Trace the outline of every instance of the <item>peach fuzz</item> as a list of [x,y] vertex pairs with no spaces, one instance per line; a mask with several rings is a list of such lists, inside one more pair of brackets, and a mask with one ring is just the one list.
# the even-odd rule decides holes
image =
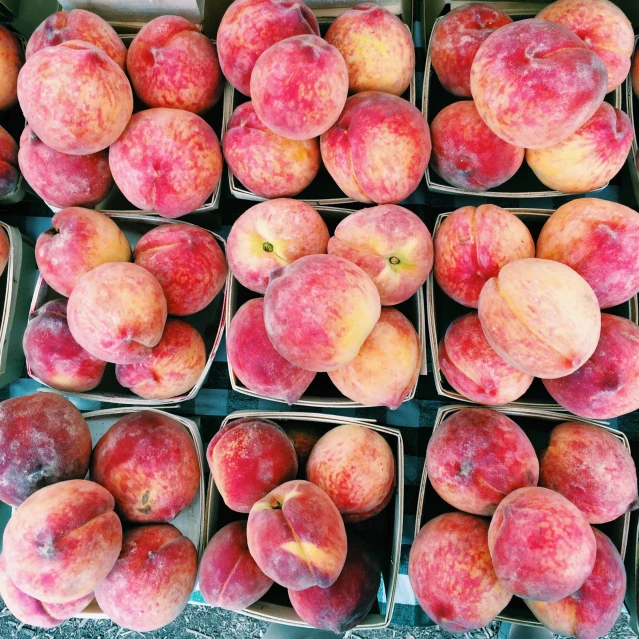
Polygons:
[[634,47],[634,33],[632,25],[622,10],[608,0],[557,0],[540,11],[536,18],[548,20],[567,27],[583,40],[589,48],[601,58],[606,68],[608,76],[607,92],[611,92],[621,85],[628,75],[630,68],[630,60]]
[[383,510],[391,500],[395,486],[395,462],[393,452],[384,438],[376,431],[358,425],[346,424],[332,429],[322,436],[313,448],[306,469],[308,480],[323,490],[331,499],[346,522],[356,522],[371,518]]
[[299,0],[235,0],[225,12],[217,32],[217,44],[220,63],[224,75],[235,88],[245,95],[250,95],[250,81],[254,65],[263,52],[279,41],[298,35],[309,34],[320,35],[318,22],[311,9]]
[[81,9],[74,9],[70,11],[59,11],[46,18],[35,30],[28,41],[25,54],[27,60],[39,51],[45,48],[52,47],[71,40],[78,40],[91,44],[101,50],[124,70],[127,54],[127,50],[121,38],[111,26],[97,14]]
[[227,359],[235,375],[249,390],[269,398],[283,400],[290,405],[299,400],[315,377],[315,373],[298,367],[290,363],[275,350],[267,334],[264,322],[264,298],[257,298],[248,301],[236,312],[227,329],[226,338]]
[[508,364],[495,352],[486,339],[477,313],[473,312],[457,319],[451,323],[439,345],[438,359],[440,368],[449,384],[459,393],[471,401],[492,406],[504,405],[517,400],[528,390],[534,378]]
[[300,258],[288,266],[273,272],[265,295],[264,318],[267,334],[276,350],[291,363],[306,370],[318,372],[327,372],[342,367],[352,361],[379,319],[381,311],[380,298],[376,286],[367,274],[358,266],[340,257],[332,255],[312,255]]
[[[510,144],[526,148],[543,148],[561,141],[579,129],[599,108],[607,91],[608,76],[603,62],[580,38],[567,28],[552,22],[533,18],[518,21],[500,28],[482,44],[473,62],[471,70],[471,91],[480,116],[497,136]],[[561,100],[557,96],[558,87],[561,91]]]
[[396,205],[382,205],[354,212],[343,219],[336,228],[333,236],[328,243],[328,252],[342,257],[358,265],[371,277],[378,289],[382,305],[387,306],[398,304],[407,300],[415,294],[425,282],[433,265],[433,247],[431,235],[426,226],[419,217],[407,209]]
[[0,276],[3,274],[7,266],[9,260],[11,249],[9,239],[4,229],[0,229]]
[[0,24],[0,112],[10,108],[17,102],[17,81],[19,73],[23,65],[23,55],[21,46],[15,36],[5,27]]
[[122,550],[110,574],[95,588],[96,602],[112,621],[122,627],[141,632],[156,630],[172,622],[184,609],[196,583],[198,559],[194,543],[171,524],[135,527],[126,531],[123,539]]
[[309,205],[300,201],[282,198],[256,204],[244,212],[234,223],[229,234],[227,244],[227,254],[230,268],[235,278],[245,287],[257,293],[265,293],[272,272],[280,267],[284,267],[304,256],[326,253],[329,236],[328,228],[318,212]]
[[430,44],[432,63],[439,80],[446,90],[458,97],[471,97],[470,76],[472,63],[481,45],[495,30],[512,22],[511,18],[499,9],[482,3],[472,3],[465,6],[456,8],[444,16],[433,31]]
[[380,318],[353,361],[343,367],[328,372],[330,379],[340,392],[353,401],[365,405],[381,405],[396,410],[415,387],[421,366],[421,347],[418,335],[411,322],[400,312],[393,308],[382,308]]
[[544,225],[537,241],[537,257],[561,262],[569,266],[582,276],[593,289],[602,309],[615,306],[628,300],[639,292],[639,213],[618,203],[594,198],[582,198],[570,201],[555,211]]
[[206,112],[216,104],[222,93],[224,83],[215,47],[211,41],[193,24],[186,19],[178,16],[164,15],[154,19],[144,25],[130,44],[126,60],[126,67],[136,94],[148,107],[161,107],[182,109],[199,114]]
[[577,273],[566,265],[548,260],[530,258],[507,263],[496,276],[486,283],[480,294],[478,310],[482,328],[489,344],[507,363],[528,374],[545,379],[552,379],[565,376],[580,368],[590,357],[596,349],[601,327],[601,315],[595,294],[585,280]]
[[91,464],[91,479],[108,490],[114,496],[116,512],[126,521],[141,523],[169,522],[193,502],[199,487],[200,479],[200,468],[197,450],[191,436],[182,425],[164,414],[154,411],[144,410],[134,412],[118,420],[100,439],[94,448]]
[[477,309],[480,294],[484,285],[491,277],[495,277],[507,263],[521,259],[535,257],[535,246],[532,236],[523,222],[513,214],[495,205],[487,204],[477,207],[467,206],[456,210],[444,220],[434,237],[434,272],[437,283],[447,295],[459,303]]
[[133,110],[133,98],[130,84],[121,68],[101,50],[90,44],[77,40],[73,40],[43,49],[29,58],[18,77],[18,97],[22,111],[31,128],[44,143],[58,152],[76,155],[85,155],[101,151],[115,142],[127,126]]
[[344,107],[348,93],[348,72],[346,64],[338,50],[316,35],[298,35],[274,44],[257,59],[251,76],[250,89],[253,106],[258,117],[269,129],[282,136],[294,140],[307,140],[325,133],[337,120]]
[[212,478],[226,505],[235,512],[248,513],[255,504],[278,486],[296,477],[298,466],[296,454],[292,443],[282,428],[274,422],[269,420],[246,418],[228,423],[215,434],[208,447],[206,455],[211,471]]
[[261,571],[250,554],[248,547],[245,521],[236,521],[225,526],[215,533],[209,542],[202,556],[199,571],[199,588],[203,598],[209,605],[233,611],[239,611],[255,603],[270,589],[273,581]]
[[83,276],[74,288],[67,305],[67,319],[72,336],[89,353],[101,360],[118,364],[131,364],[146,359],[162,337],[167,315],[166,301],[160,283],[148,271],[134,264],[122,262],[114,262],[100,265]]
[[18,589],[36,599],[53,603],[65,604],[89,595],[110,571],[116,561],[122,545],[122,527],[119,519],[113,511],[114,501],[108,491],[95,483],[83,480],[70,480],[47,486],[32,495],[15,510],[4,531],[2,554],[8,576]]
[[593,571],[578,591],[559,601],[547,603],[530,600],[524,601],[536,617],[551,631],[564,636],[574,636],[580,639],[597,639],[604,636],[611,630],[621,613],[626,587],[626,575],[623,560],[611,540],[602,532],[593,528],[597,546],[596,558]]
[[58,390],[73,392],[85,392],[93,389],[100,383],[107,363],[94,357],[80,346],[71,335],[67,320],[67,299],[55,299],[43,305],[31,315],[23,337],[23,348],[28,366],[33,374],[43,383]]
[[407,101],[396,96],[379,92],[363,92],[349,98],[335,125],[322,135],[320,142],[321,155],[326,168],[342,191],[349,197],[359,202],[383,204],[397,203],[405,199],[416,189],[423,178],[431,154],[431,140],[428,126],[425,119],[417,108]]
[[257,196],[267,199],[296,196],[312,182],[319,170],[321,160],[318,140],[314,138],[309,140],[291,140],[277,134],[264,125],[258,117],[251,101],[238,106],[233,113],[223,138],[223,147],[224,157],[230,169],[243,185]]
[[336,507],[327,495],[318,487],[306,481],[294,480],[283,484],[255,503],[250,512],[247,527],[247,536],[249,551],[261,570],[278,584],[292,590],[303,590],[315,586],[327,588],[336,582],[345,564],[347,553],[347,541],[344,523]]
[[207,230],[188,224],[166,224],[154,228],[145,234],[137,243],[134,250],[134,262],[154,275],[162,287],[167,303],[167,310],[170,315],[183,316],[194,314],[206,308],[223,288],[227,274],[226,258],[214,236]]
[[19,180],[18,163],[19,153],[18,146],[13,138],[4,128],[0,126],[0,197],[10,194],[16,189]]
[[157,108],[138,112],[132,117],[123,134],[110,148],[109,162],[113,178],[125,197],[136,207],[171,218],[182,216],[201,207],[217,186],[222,175],[222,155],[217,137],[211,126],[196,114],[177,109]]
[[431,619],[444,630],[452,632],[462,632],[480,628],[488,624],[506,607],[512,596],[498,580],[492,565],[487,542],[488,523],[478,517],[460,513],[447,513],[431,520],[421,529],[411,548],[408,571],[410,582],[419,604]]

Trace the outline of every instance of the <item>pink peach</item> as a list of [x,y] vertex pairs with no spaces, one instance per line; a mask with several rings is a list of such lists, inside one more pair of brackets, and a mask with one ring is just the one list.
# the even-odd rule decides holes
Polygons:
[[0,111],[4,111],[12,107],[17,102],[17,81],[19,73],[23,65],[23,54],[21,46],[15,36],[5,27],[0,24]]
[[19,153],[18,146],[13,138],[4,128],[0,126],[0,197],[11,194],[17,187],[19,178],[18,165]]

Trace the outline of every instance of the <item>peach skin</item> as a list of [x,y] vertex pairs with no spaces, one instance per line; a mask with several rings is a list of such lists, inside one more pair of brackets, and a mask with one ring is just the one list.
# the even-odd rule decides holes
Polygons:
[[19,153],[18,146],[13,138],[4,128],[0,126],[0,197],[12,193],[17,187],[19,179],[19,173],[18,169],[19,161]]
[[10,109],[17,102],[17,80],[21,69],[23,65],[23,54],[21,46],[15,36],[5,27],[0,24],[0,112]]

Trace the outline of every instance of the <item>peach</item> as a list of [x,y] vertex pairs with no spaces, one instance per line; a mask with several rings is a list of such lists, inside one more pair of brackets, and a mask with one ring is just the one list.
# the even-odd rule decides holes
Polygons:
[[289,590],[289,599],[295,611],[301,619],[313,627],[338,633],[342,633],[357,626],[365,617],[377,600],[381,571],[379,563],[368,547],[357,539],[351,538],[348,542],[348,548],[345,565],[337,581],[332,585],[326,588],[315,586],[301,591]]
[[500,28],[482,44],[473,62],[471,70],[471,91],[479,114],[491,130],[503,140],[513,145],[526,148],[543,148],[557,143],[574,133],[592,117],[601,104],[607,91],[608,78],[604,62],[577,35],[561,24],[533,18],[518,21]]
[[73,40],[43,49],[29,58],[19,75],[17,93],[21,108],[30,126],[41,141],[58,152],[76,155],[84,155],[98,152],[113,144],[125,129],[133,111],[133,98],[130,84],[121,68],[105,53],[91,44],[77,40]]
[[268,337],[264,322],[264,298],[256,298],[248,301],[236,312],[227,329],[226,339],[227,359],[238,379],[250,390],[270,398],[285,400],[290,406],[299,400],[315,377],[315,373],[300,368],[290,363],[276,351]]
[[488,624],[507,606],[512,596],[499,581],[493,568],[488,547],[488,523],[478,517],[460,513],[447,513],[430,520],[420,531],[414,542],[410,553],[408,571],[410,582],[419,604],[432,620],[444,630],[452,632],[464,632],[482,627]]
[[441,177],[454,187],[470,191],[485,191],[499,186],[514,176],[523,163],[525,152],[523,148],[509,144],[501,139],[492,132],[480,117],[473,101],[458,101],[444,108],[433,120],[431,126],[432,145],[431,166]]
[[340,392],[350,399],[363,405],[381,405],[396,410],[415,387],[421,367],[421,346],[417,332],[409,320],[400,312],[393,308],[382,308],[380,318],[353,361],[342,367],[328,373],[331,380]]
[[243,213],[234,223],[228,236],[227,253],[230,268],[234,276],[243,286],[257,293],[265,293],[271,273],[278,268],[286,266],[303,256],[326,253],[329,236],[329,232],[325,223],[318,212],[306,203],[290,199],[277,199],[256,204]]
[[114,262],[101,265],[85,274],[75,286],[68,302],[67,317],[70,331],[75,340],[92,355],[104,361],[120,364],[131,364],[142,360],[149,356],[162,337],[167,315],[166,301],[160,283],[147,271],[134,263]]
[[224,75],[237,90],[246,95],[250,95],[250,80],[254,66],[261,54],[277,42],[296,35],[309,34],[320,35],[318,22],[311,9],[299,0],[235,0],[225,12],[217,32],[217,44],[220,63]]
[[303,479],[306,475],[306,468],[308,459],[314,446],[324,433],[324,431],[319,424],[304,422],[305,423],[296,424],[285,426],[285,431],[293,444],[298,460],[298,477]]
[[198,557],[194,543],[171,524],[141,526],[130,529],[125,533],[121,552],[112,570],[96,588],[95,595],[97,603],[110,619],[120,626],[139,632],[156,630],[172,622],[184,610],[196,582]]
[[589,48],[601,58],[606,68],[608,76],[607,92],[611,92],[621,85],[628,75],[630,68],[630,60],[634,47],[634,33],[632,25],[622,10],[608,0],[557,0],[540,11],[536,18],[548,20],[567,27],[583,40]]
[[561,262],[568,265],[583,277],[594,290],[601,308],[608,308],[627,301],[639,292],[639,213],[618,203],[594,198],[583,198],[570,201],[555,211],[544,225],[537,241],[537,257]]
[[302,257],[286,267],[273,271],[265,296],[264,307],[264,319],[267,334],[275,349],[291,363],[306,370],[318,372],[326,372],[344,366],[352,361],[379,319],[381,311],[379,294],[375,285],[368,275],[358,266],[340,257],[332,255],[312,255]]
[[8,263],[11,251],[9,239],[4,229],[0,229],[0,277],[4,272]]
[[0,499],[9,505],[18,506],[30,496],[43,487],[63,481],[84,478],[88,469],[92,447],[90,431],[84,419],[76,407],[64,397],[53,393],[36,393],[32,395],[11,398],[0,403],[0,422],[2,426],[0,441],[1,456],[0,471]]
[[303,590],[315,586],[327,588],[336,582],[345,564],[347,552],[347,541],[344,523],[337,509],[329,497],[317,486],[302,480],[295,480],[282,484],[253,505],[248,518],[247,531],[248,548],[253,558],[262,571],[275,582],[291,590]]
[[91,44],[101,50],[124,70],[127,54],[127,50],[121,38],[111,26],[99,16],[92,12],[81,9],[74,9],[70,11],[59,11],[46,18],[35,30],[28,41],[25,54],[27,60],[36,53],[45,48],[52,47],[71,40],[78,40]]
[[196,313],[206,308],[224,287],[227,273],[226,257],[214,237],[210,232],[196,226],[187,224],[166,224],[154,228],[141,237],[135,246],[134,255],[135,263],[149,271],[161,284],[167,303],[167,310],[170,315],[184,316]]
[[323,490],[333,501],[346,522],[356,522],[371,518],[383,510],[388,504],[393,496],[395,485],[395,462],[392,449],[384,438],[374,430],[354,424],[345,424],[332,429],[322,436],[312,449],[307,465],[307,474],[308,480]]
[[328,252],[345,258],[361,267],[371,277],[378,289],[382,306],[388,306],[398,304],[409,299],[423,286],[433,265],[433,247],[431,235],[426,226],[419,217],[407,209],[396,205],[383,205],[357,211],[344,218],[338,225],[328,244]]
[[512,22],[511,18],[498,8],[479,3],[471,4],[454,9],[444,16],[435,27],[431,36],[430,49],[432,64],[440,82],[448,92],[461,97],[471,97],[470,79],[471,67],[478,50],[485,40],[497,29]]
[[191,212],[202,206],[219,183],[222,172],[222,155],[216,134],[210,126],[196,114],[176,109],[158,108],[139,112],[132,117],[123,134],[110,148],[109,163],[115,182],[126,198],[135,206],[143,210],[154,211],[165,217],[174,218]]
[[347,65],[349,80],[349,92],[354,93],[365,91],[379,91],[400,96],[405,92],[409,85],[415,69],[415,51],[410,31],[400,19],[382,7],[370,2],[366,2],[355,6],[336,17],[327,32],[325,38],[328,43],[337,48],[342,55]]
[[264,125],[258,117],[251,101],[238,106],[233,113],[223,138],[223,147],[224,157],[230,169],[243,185],[257,196],[267,199],[296,196],[311,183],[318,173],[320,165],[320,153],[318,140],[314,138],[309,140],[291,140],[277,134]]
[[91,464],[91,479],[107,489],[114,497],[116,510],[121,517],[130,522],[145,523],[169,522],[191,504],[197,493],[200,481],[200,468],[197,450],[191,436],[183,426],[165,414],[156,411],[145,410],[134,412],[118,420],[100,439],[94,448]]
[[2,554],[7,574],[15,586],[24,593],[41,601],[63,604],[88,596],[110,571],[116,561],[122,545],[122,527],[119,519],[113,511],[114,501],[109,492],[97,484],[84,480],[70,480],[44,487],[32,495],[15,510],[4,531]]
[[15,36],[5,27],[0,24],[0,112],[10,108],[17,102],[17,81],[19,73],[23,65],[23,55],[21,46]]
[[502,585],[512,593],[525,599],[532,599],[544,602],[553,602],[568,596],[579,590],[592,571],[595,563],[596,553],[596,541],[592,529],[578,508],[560,494],[541,487],[529,487],[516,490],[505,497],[496,509],[488,531],[488,544],[495,572]]
[[578,507],[591,524],[601,524],[615,520],[638,506],[637,475],[634,462],[628,450],[619,439],[601,427],[579,422],[566,422],[555,427],[551,433],[549,445],[540,457],[540,485],[560,493]]
[[108,154],[106,150],[86,155],[72,155],[58,152],[44,144],[27,124],[21,136],[18,157],[19,165],[24,177],[35,192],[50,205],[60,208],[73,207],[93,207],[106,198],[114,184],[108,162]]
[[13,138],[4,128],[0,126],[0,197],[10,194],[16,189],[19,180],[18,163],[19,153],[18,146]]
[[212,478],[226,505],[236,512],[248,513],[255,504],[278,486],[296,477],[298,467],[296,454],[291,442],[282,428],[270,420],[246,418],[230,422],[218,431],[209,444],[206,455],[211,470]]
[[564,636],[575,636],[581,639],[596,639],[605,635],[611,630],[620,615],[626,588],[626,575],[623,560],[611,540],[602,532],[593,528],[597,546],[595,565],[593,571],[578,591],[559,601],[548,603],[530,600],[524,601],[536,617],[551,631]]
[[259,568],[249,553],[245,521],[236,521],[221,528],[210,540],[202,556],[199,571],[199,588],[203,598],[210,605],[233,611],[239,611],[258,601],[270,588],[273,583]]
[[177,108],[200,114],[206,112],[216,104],[222,93],[224,82],[214,44],[196,26],[183,17],[164,15],[154,19],[144,25],[130,44],[126,60],[126,67],[136,94],[149,107]]
[[342,191],[349,197],[359,202],[383,204],[397,203],[407,198],[418,186],[423,178],[431,154],[431,141],[427,122],[418,109],[407,101],[395,96],[378,92],[364,92],[349,98],[337,122],[321,137],[320,148],[323,161],[328,171]]
[[497,276],[502,267],[512,261],[535,256],[535,246],[532,236],[524,223],[511,213],[495,205],[486,204],[478,207],[467,206],[456,210],[445,219],[436,233],[434,240],[434,273],[438,284],[448,296],[464,306],[477,308],[480,294],[485,283],[492,277]]
[[533,381],[533,376],[520,371],[504,361],[489,344],[483,332],[478,315],[473,312],[457,319],[451,323],[439,345],[439,366],[449,384],[459,393],[471,401],[492,406],[504,405],[517,400],[527,391]]
[[528,374],[545,379],[552,379],[565,376],[580,368],[590,357],[596,349],[601,327],[601,315],[595,294],[585,280],[571,268],[558,262],[534,258],[528,258],[508,263],[484,285],[479,298],[478,311],[483,331],[489,344],[507,363]]
[[317,35],[299,35],[288,38],[273,45],[258,58],[251,75],[250,90],[253,106],[258,117],[269,129],[282,136],[294,140],[307,140],[323,134],[337,121],[346,102],[349,83],[347,66],[340,52]]
[[435,491],[448,503],[462,511],[481,516],[491,516],[505,496],[517,489],[536,485],[539,477],[539,463],[532,444],[524,432],[512,419],[496,411],[483,408],[468,408],[460,410],[444,420],[433,432],[428,444],[426,459],[428,477]]

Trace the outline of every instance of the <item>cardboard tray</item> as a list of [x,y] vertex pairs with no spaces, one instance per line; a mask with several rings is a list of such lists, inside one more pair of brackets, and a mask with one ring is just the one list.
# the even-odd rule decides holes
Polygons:
[[[462,402],[475,403],[453,389],[441,371],[438,354],[438,346],[448,327],[455,319],[476,310],[461,305],[447,296],[436,282],[433,269],[430,274],[426,284],[426,303],[434,382],[439,395]],[[521,398],[507,405],[507,406],[544,409],[567,412],[553,400],[539,379],[535,378],[532,385]],[[530,231],[535,242],[543,225],[553,212],[553,210],[523,209],[506,209],[522,220]],[[635,296],[627,302],[602,311],[626,318],[639,325],[639,299]],[[444,213],[437,216],[433,233],[434,237],[444,220],[451,213]]]
[[[639,203],[639,170],[637,164],[639,157],[639,147],[637,137],[637,124],[635,118],[635,113],[639,108],[639,101],[634,94],[632,84],[632,66],[625,83],[625,89],[627,113],[631,121],[633,132],[633,139],[631,149],[627,161],[636,201]],[[633,54],[633,60],[637,52],[639,40],[639,34],[635,38],[635,46]]]
[[[524,430],[538,453],[547,446],[550,431],[558,424],[568,421],[573,421],[592,424],[606,430],[619,439],[630,452],[630,445],[625,434],[596,421],[578,418],[556,412],[542,410],[510,407],[512,408],[492,408],[510,417]],[[442,499],[434,490],[428,478],[426,464],[424,464],[417,505],[415,537],[424,524],[438,515],[456,510]],[[520,598],[515,596],[496,619],[500,621],[535,627],[543,627]],[[626,553],[630,520],[630,512],[609,523],[595,526],[610,537],[623,559]],[[450,405],[439,408],[433,428],[433,432],[448,417],[458,411],[469,407],[465,405]]]
[[[104,377],[96,389],[85,392],[73,392],[53,390],[59,394],[109,403],[142,406],[165,406],[187,401],[195,397],[206,380],[223,335],[225,324],[227,297],[227,283],[207,307],[195,314],[177,318],[192,325],[204,339],[207,355],[206,365],[195,386],[187,393],[167,399],[143,399],[124,387],[120,386],[115,377],[115,365],[107,364]],[[154,227],[167,224],[184,224],[193,225],[180,220],[131,214],[108,214],[122,229],[133,249],[142,235]],[[39,274],[31,302],[30,315],[38,310],[45,302],[62,297],[47,285],[43,278]],[[214,232],[204,229],[211,233],[224,253],[226,252],[226,241]],[[27,364],[27,374],[34,380],[45,385],[32,371]]]
[[[293,422],[289,425],[299,425],[303,422],[309,422],[328,430],[343,424],[354,424],[377,431],[387,440],[393,450],[396,464],[396,485],[394,497],[386,508],[376,517],[361,523],[347,525],[347,530],[364,539],[375,550],[379,551],[383,545],[383,553],[381,557],[383,588],[385,595],[385,605],[383,611],[376,606],[357,627],[361,630],[381,629],[388,626],[392,618],[401,552],[404,494],[403,440],[400,432],[396,429],[353,418],[326,414],[264,411],[238,411],[226,417],[220,427],[224,427],[228,422],[246,417],[270,419],[281,425],[285,422]],[[275,584],[263,598],[239,613],[261,620],[289,626],[310,627],[298,617],[290,605],[284,588]],[[227,508],[222,501],[213,480],[210,476],[207,498],[207,540],[211,538],[221,527],[233,521],[247,517]]]

